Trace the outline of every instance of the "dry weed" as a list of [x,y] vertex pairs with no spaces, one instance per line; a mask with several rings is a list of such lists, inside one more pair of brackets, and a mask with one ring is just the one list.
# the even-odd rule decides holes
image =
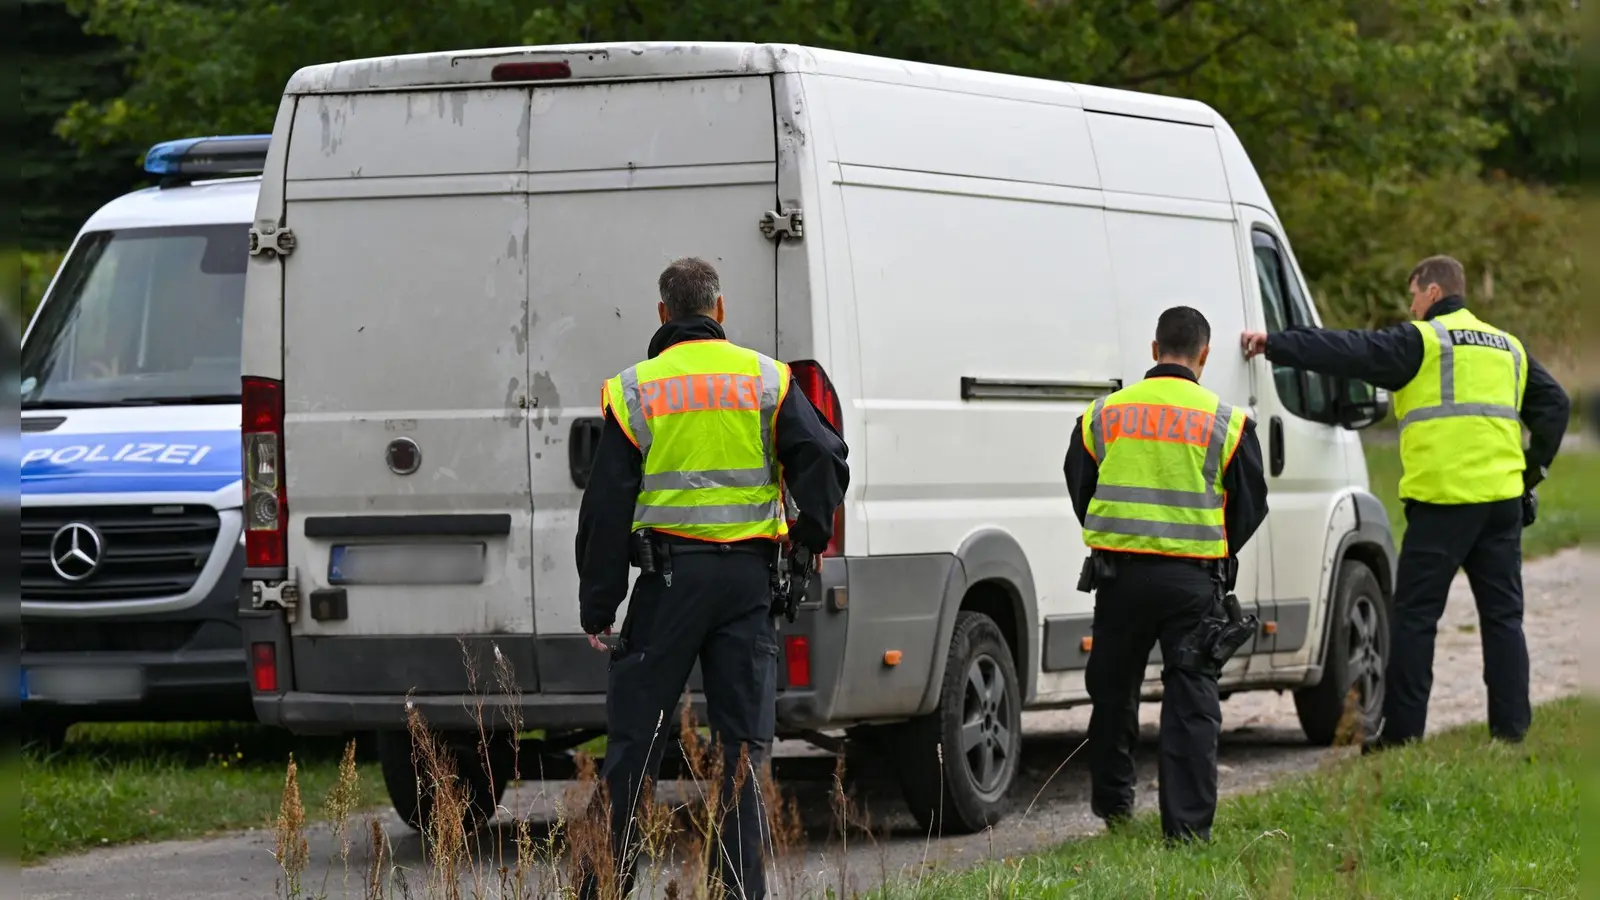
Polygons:
[[457,777],[453,749],[427,727],[421,713],[412,706],[407,707],[407,724],[413,747],[413,760],[422,794],[431,797],[431,813],[423,824],[424,853],[432,865],[429,875],[430,888],[437,888],[436,900],[461,900],[459,877],[464,863],[470,860],[467,844],[466,826],[470,812],[466,785]]
[[305,815],[298,780],[298,768],[291,753],[287,766],[279,813],[275,827],[273,856],[283,873],[277,887],[287,900],[297,900],[302,894],[301,879],[309,863],[309,848],[305,830]]

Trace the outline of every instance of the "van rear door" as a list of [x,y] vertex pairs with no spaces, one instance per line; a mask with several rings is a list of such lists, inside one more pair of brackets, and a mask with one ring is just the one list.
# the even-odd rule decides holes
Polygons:
[[[296,249],[285,262],[284,352],[286,475],[291,516],[291,560],[306,591],[332,585],[338,546],[378,543],[415,546],[484,545],[483,567],[454,578],[439,573],[474,564],[439,554],[431,572],[412,572],[389,556],[373,584],[344,570],[349,619],[297,622],[300,635],[568,635],[539,650],[545,677],[561,672],[560,651],[580,644],[572,555],[583,470],[594,447],[601,381],[642,357],[657,323],[655,278],[677,256],[702,255],[718,268],[727,302],[730,339],[767,353],[776,350],[775,247],[756,226],[777,195],[771,80],[745,77],[654,82],[598,83],[302,96],[296,110],[286,175],[286,224],[295,231]],[[421,459],[414,474],[405,469],[405,439],[414,443]]]

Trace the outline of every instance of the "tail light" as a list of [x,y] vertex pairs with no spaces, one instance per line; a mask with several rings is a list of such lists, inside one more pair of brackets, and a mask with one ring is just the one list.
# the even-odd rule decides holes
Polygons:
[[251,668],[253,685],[256,691],[267,693],[277,692],[278,687],[275,648],[272,643],[254,643],[251,647]]
[[[842,410],[838,394],[821,365],[815,361],[805,360],[792,363],[790,367],[793,381],[838,435],[843,438]],[[845,520],[842,505],[834,514],[833,536],[822,556],[842,556]]]
[[281,383],[273,380],[245,377],[242,383],[242,431],[245,501],[247,566],[254,568],[281,568],[286,566],[286,547],[287,509],[282,460],[283,440],[283,400]]
[[808,637],[802,635],[788,635],[785,639],[785,656],[788,687],[804,688],[811,686],[811,666]]

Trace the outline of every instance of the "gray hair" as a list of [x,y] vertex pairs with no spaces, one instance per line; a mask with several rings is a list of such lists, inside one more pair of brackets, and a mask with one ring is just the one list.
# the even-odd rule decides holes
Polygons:
[[1450,256],[1436,255],[1427,258],[1418,263],[1413,269],[1407,283],[1414,281],[1418,288],[1425,288],[1431,283],[1439,286],[1442,296],[1456,296],[1464,298],[1466,294],[1466,279],[1463,264]]
[[662,272],[658,280],[658,288],[661,301],[666,307],[669,318],[676,319],[698,315],[709,315],[714,311],[720,291],[720,282],[716,270],[705,260],[694,257],[676,259]]

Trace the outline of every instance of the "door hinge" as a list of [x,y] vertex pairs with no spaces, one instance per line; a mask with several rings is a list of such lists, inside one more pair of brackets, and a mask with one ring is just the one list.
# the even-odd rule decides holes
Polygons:
[[285,257],[291,254],[296,246],[296,237],[292,229],[286,228],[279,229],[273,226],[267,226],[261,229],[251,227],[249,234],[249,254],[253,256],[265,254],[270,257],[274,256]]
[[259,610],[275,607],[287,611],[292,619],[299,600],[299,589],[295,577],[294,569],[290,567],[283,581],[273,582],[255,581],[251,583],[251,608]]
[[803,237],[803,211],[797,208],[765,212],[760,220],[759,226],[764,236],[770,239],[780,239],[785,236],[798,240]]

